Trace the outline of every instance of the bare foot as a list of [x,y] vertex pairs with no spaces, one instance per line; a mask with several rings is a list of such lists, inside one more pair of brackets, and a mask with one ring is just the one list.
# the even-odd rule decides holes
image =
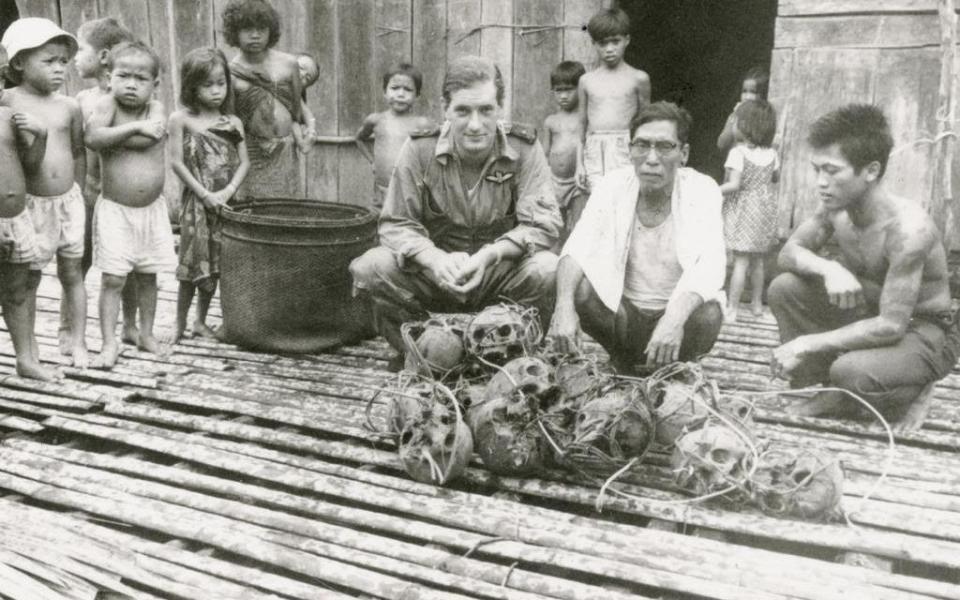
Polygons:
[[933,398],[933,392],[935,382],[927,385],[921,392],[907,410],[903,417],[894,423],[891,423],[893,431],[900,434],[904,434],[913,432],[919,429],[923,424],[928,414]]
[[204,323],[199,321],[195,321],[192,327],[193,334],[196,336],[209,339],[217,339],[217,334],[213,330]]
[[755,317],[761,317],[763,314],[763,308],[762,304],[760,305],[751,305],[751,314]]
[[73,347],[72,353],[72,364],[75,368],[82,369],[86,369],[89,365],[89,358],[86,346],[81,344]]
[[182,339],[185,337],[184,330],[179,327],[174,328],[163,332],[158,336],[161,344],[166,345],[175,345]]
[[138,349],[147,352],[159,355],[164,355],[169,354],[170,350],[169,347],[162,346],[160,343],[153,335],[146,335],[141,333],[137,345]]
[[122,338],[122,342],[133,345],[137,345],[139,340],[139,332],[138,328],[134,325],[130,325],[124,324],[123,327]]
[[70,328],[65,325],[61,325],[58,331],[59,352],[62,355],[68,356],[72,354],[73,343],[72,342],[72,336]]
[[119,354],[119,346],[114,339],[109,342],[106,342],[102,345],[99,357],[95,364],[95,368],[110,370],[116,365]]
[[53,382],[61,380],[65,377],[62,372],[58,370],[45,368],[38,362],[31,360],[18,360],[16,366],[16,371],[19,376],[26,378],[35,379],[48,382]]
[[734,323],[738,321],[738,310],[734,309],[728,308],[724,315],[724,321],[727,323]]
[[811,398],[795,404],[788,405],[784,410],[789,414],[797,416],[824,417],[836,417],[851,416],[855,413],[856,406],[854,401],[850,399],[842,392],[830,390],[819,392]]

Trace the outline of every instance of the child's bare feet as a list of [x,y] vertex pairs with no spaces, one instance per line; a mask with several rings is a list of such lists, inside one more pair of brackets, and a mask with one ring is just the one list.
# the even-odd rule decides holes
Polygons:
[[16,371],[19,376],[26,378],[35,379],[48,382],[60,381],[64,378],[62,371],[46,368],[39,363],[31,359],[22,360],[18,359],[16,365]]
[[139,331],[136,325],[128,325],[124,322],[122,330],[122,342],[133,345],[137,345],[140,337]]
[[62,355],[68,356],[72,354],[73,345],[71,329],[65,325],[61,325],[58,331],[59,352]]
[[141,332],[137,345],[138,349],[147,352],[159,355],[164,355],[169,353],[170,349],[160,344],[160,342],[152,335],[146,335]]
[[98,359],[95,364],[96,368],[104,369],[108,370],[113,368],[116,364],[119,356],[119,346],[114,339],[103,343]]
[[73,347],[71,354],[72,354],[72,364],[75,368],[82,369],[86,369],[89,365],[89,358],[87,349],[85,345],[81,344]]
[[734,308],[728,307],[724,315],[724,321],[727,323],[734,323],[738,321],[738,309]]
[[200,321],[195,321],[192,326],[192,330],[194,335],[200,337],[211,339],[216,339],[217,335],[211,328],[204,323]]
[[751,314],[755,317],[761,317],[763,314],[763,304],[751,304]]

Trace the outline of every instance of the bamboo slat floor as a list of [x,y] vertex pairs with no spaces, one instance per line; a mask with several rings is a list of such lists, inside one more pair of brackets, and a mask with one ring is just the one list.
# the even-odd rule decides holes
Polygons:
[[[775,518],[714,503],[691,502],[673,486],[667,456],[655,454],[616,484],[622,494],[599,495],[599,484],[553,471],[538,479],[497,477],[475,462],[460,481],[446,489],[418,483],[404,475],[389,444],[373,441],[364,425],[368,403],[374,422],[384,422],[386,406],[374,394],[387,379],[388,347],[379,339],[313,356],[283,356],[247,351],[209,340],[187,339],[168,356],[155,356],[125,346],[118,367],[110,372],[67,368],[64,383],[42,384],[15,376],[13,348],[4,334],[0,345],[0,598],[222,598],[226,599],[399,598],[618,599],[622,598],[803,599],[959,598],[960,589],[960,371],[937,385],[929,419],[919,431],[898,436],[892,451],[880,426],[784,415],[790,396],[757,396],[756,426],[760,438],[793,447],[816,447],[841,457],[846,471],[843,522],[821,523]],[[703,364],[726,392],[783,391],[784,384],[767,376],[767,358],[778,337],[772,317],[724,326],[717,348]],[[57,352],[59,286],[51,272],[43,276],[36,333],[44,360],[64,362]],[[172,326],[176,282],[163,276],[158,313],[159,331]],[[91,316],[87,333],[93,349],[99,348],[98,322]],[[89,277],[90,307],[96,307],[96,277]]]

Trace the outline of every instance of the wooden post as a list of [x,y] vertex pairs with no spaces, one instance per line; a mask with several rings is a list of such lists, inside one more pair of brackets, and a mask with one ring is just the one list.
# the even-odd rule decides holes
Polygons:
[[956,139],[953,129],[955,124],[957,87],[956,82],[957,56],[957,21],[955,0],[938,0],[941,48],[941,70],[938,94],[937,129],[937,142],[933,147],[936,158],[934,197],[930,210],[932,216],[940,229],[941,235],[946,239],[946,226],[951,214],[960,214],[960,210],[954,210],[954,199],[952,185],[954,154]]

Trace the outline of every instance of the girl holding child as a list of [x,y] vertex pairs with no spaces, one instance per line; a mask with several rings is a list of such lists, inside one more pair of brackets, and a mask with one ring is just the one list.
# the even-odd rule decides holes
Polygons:
[[775,186],[779,176],[779,157],[772,145],[776,128],[775,111],[766,100],[750,99],[740,103],[735,109],[732,129],[735,142],[725,163],[727,181],[720,188],[725,197],[723,212],[725,221],[725,236],[727,248],[734,254],[734,266],[730,282],[727,314],[728,320],[736,321],[739,305],[748,269],[751,282],[751,308],[754,316],[762,313],[762,293],[764,286],[764,255],[772,249],[776,241],[778,207]]
[[244,139],[244,130],[239,118],[232,113],[232,90],[230,69],[223,53],[216,48],[200,48],[187,53],[181,67],[181,90],[180,99],[183,109],[173,113],[169,121],[169,127],[172,167],[184,184],[180,218],[181,236],[176,276],[179,281],[176,328],[172,342],[179,341],[185,329],[188,312],[196,290],[198,292],[197,313],[193,328],[194,335],[213,336],[206,322],[207,312],[217,286],[221,241],[220,210],[236,193],[248,171],[250,164]]

